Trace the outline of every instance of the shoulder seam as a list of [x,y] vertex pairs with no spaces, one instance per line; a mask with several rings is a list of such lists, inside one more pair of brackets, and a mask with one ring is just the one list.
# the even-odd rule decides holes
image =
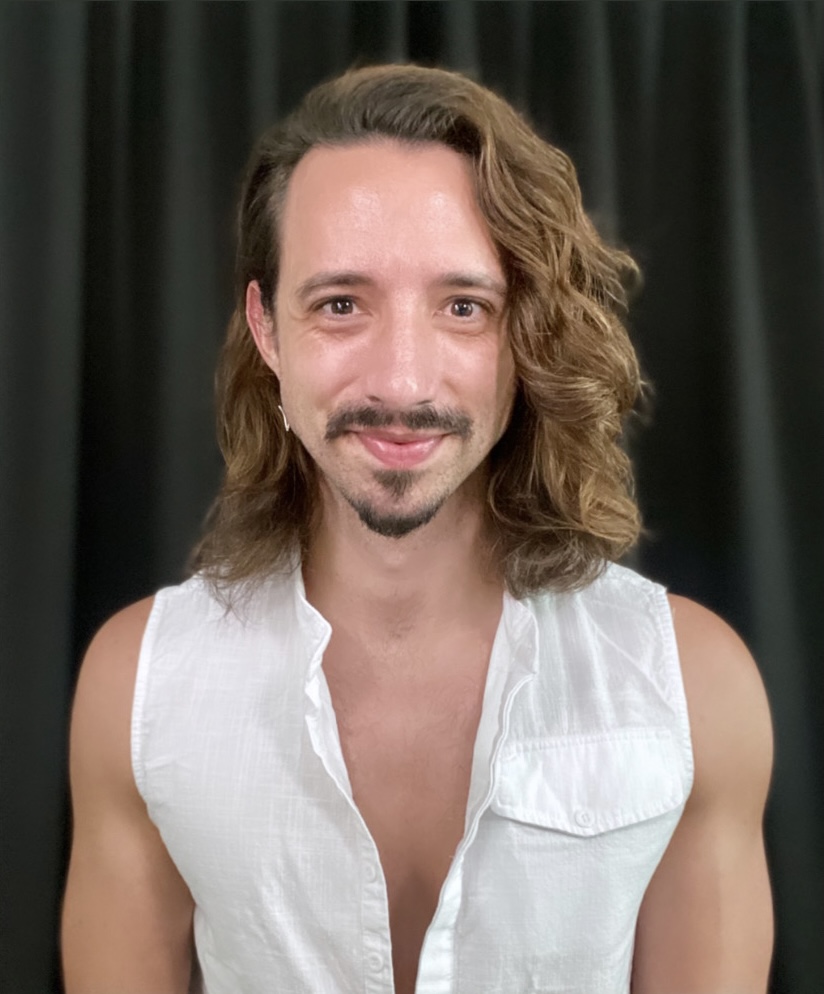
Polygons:
[[130,735],[132,772],[138,791],[143,799],[148,805],[145,769],[143,752],[145,717],[144,711],[148,684],[151,677],[151,662],[156,634],[169,588],[163,588],[156,593],[143,635],[138,659],[132,707]]
[[691,791],[694,778],[694,759],[688,707],[673,619],[666,588],[659,584],[655,584],[651,599],[656,610],[652,612],[653,620],[661,641],[674,692],[673,706],[677,709],[681,742],[685,758],[687,781],[685,785],[687,796]]

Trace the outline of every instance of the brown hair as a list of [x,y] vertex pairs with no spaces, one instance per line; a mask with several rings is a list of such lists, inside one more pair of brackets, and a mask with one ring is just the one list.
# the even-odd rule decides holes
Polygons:
[[506,101],[458,73],[409,65],[390,65],[356,69],[314,88],[287,119],[264,134],[251,156],[238,214],[235,307],[219,366],[217,385],[219,441],[226,463],[225,479],[191,563],[224,592],[294,566],[296,550],[307,547],[318,508],[314,463],[294,433],[286,433],[278,415],[279,383],[258,354],[244,314],[247,283],[258,280],[266,309],[271,311],[278,280],[279,254],[278,224],[290,176],[299,161],[313,146],[350,144],[382,137],[413,143],[438,142],[465,154],[471,161],[479,204],[500,254],[508,284],[507,319],[518,384],[511,422],[489,457],[487,512],[494,540],[494,555],[509,590],[517,597],[543,588],[570,589],[585,585],[636,541],[640,530],[629,459],[619,444],[624,423],[641,390],[637,359],[622,321],[626,308],[625,278],[638,275],[630,256],[605,245],[584,212],[574,167],[566,154],[541,140]]

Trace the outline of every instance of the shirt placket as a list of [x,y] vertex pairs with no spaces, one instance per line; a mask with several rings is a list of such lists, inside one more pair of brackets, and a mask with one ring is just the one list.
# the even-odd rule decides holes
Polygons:
[[327,681],[322,670],[322,658],[331,633],[329,625],[318,615],[315,621],[322,623],[307,675],[306,694],[309,704],[306,718],[310,741],[327,772],[349,805],[359,829],[359,864],[362,868],[360,884],[361,896],[361,921],[363,994],[394,994],[394,985],[387,889],[377,847],[354,800],[337,729],[337,723]]
[[537,628],[531,611],[506,595],[504,621],[493,648],[473,761],[465,832],[443,884],[437,909],[425,936],[419,963],[416,994],[454,994],[456,925],[461,905],[465,857],[477,835],[481,819],[494,795],[497,758],[508,737],[510,714],[517,694],[535,675],[538,661]]

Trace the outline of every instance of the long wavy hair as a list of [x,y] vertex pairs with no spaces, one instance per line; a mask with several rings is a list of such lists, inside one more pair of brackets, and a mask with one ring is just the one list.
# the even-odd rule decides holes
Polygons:
[[250,159],[238,212],[234,310],[217,372],[218,438],[226,465],[225,478],[190,564],[223,592],[254,584],[272,572],[292,569],[313,535],[319,503],[315,465],[295,434],[286,432],[278,414],[279,382],[258,354],[244,312],[248,282],[258,280],[266,310],[272,314],[279,273],[279,225],[290,176],[302,157],[314,146],[349,145],[385,137],[407,143],[441,143],[466,156],[471,164],[478,202],[502,261],[508,284],[507,327],[518,380],[510,425],[489,456],[486,508],[494,560],[510,592],[519,597],[543,589],[565,590],[583,587],[632,546],[641,531],[629,459],[620,444],[624,425],[642,390],[637,359],[624,325],[627,288],[639,273],[630,256],[605,244],[584,212],[574,167],[565,153],[540,139],[509,103],[459,73],[410,65],[388,65],[356,69],[312,89],[291,116],[262,135]]

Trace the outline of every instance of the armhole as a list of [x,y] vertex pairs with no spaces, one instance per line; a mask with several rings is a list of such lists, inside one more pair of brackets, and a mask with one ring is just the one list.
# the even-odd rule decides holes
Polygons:
[[688,705],[674,625],[673,609],[668,599],[666,587],[654,582],[653,589],[654,616],[659,633],[672,692],[671,702],[677,713],[681,743],[685,762],[685,789],[688,796],[692,788],[694,777],[694,762]]
[[145,704],[148,692],[148,684],[151,677],[151,664],[156,636],[165,599],[165,590],[160,590],[155,596],[142,638],[137,667],[131,715],[131,760],[133,776],[139,793],[145,802],[148,803],[143,746],[145,737]]

